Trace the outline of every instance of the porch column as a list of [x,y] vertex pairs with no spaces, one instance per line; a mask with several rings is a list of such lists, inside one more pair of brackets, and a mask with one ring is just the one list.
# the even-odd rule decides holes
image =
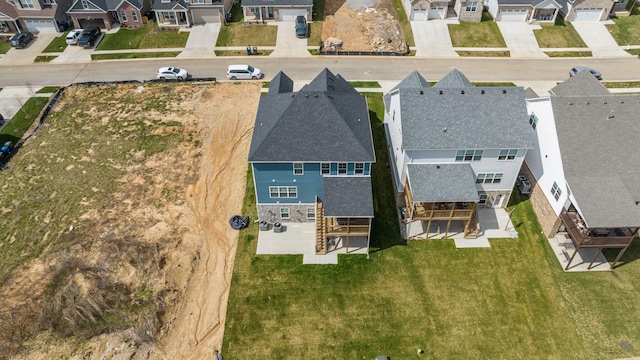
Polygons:
[[[160,23],[159,13],[160,13],[159,11],[155,11],[154,13],[155,15],[156,23],[157,23],[160,28],[161,26],[161,21]],[[79,29],[79,26],[78,27]]]
[[559,9],[554,9],[553,19],[552,17],[552,19],[555,24],[555,21],[557,17],[557,15],[559,11]]

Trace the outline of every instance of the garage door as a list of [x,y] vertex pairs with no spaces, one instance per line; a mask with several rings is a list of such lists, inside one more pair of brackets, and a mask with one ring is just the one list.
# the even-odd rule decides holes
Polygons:
[[576,10],[573,21],[599,21],[602,15],[604,8],[582,8]]
[[428,15],[428,19],[443,19],[445,15],[445,9],[441,7],[439,8],[434,8],[430,9]]
[[57,32],[55,25],[53,21],[47,20],[25,20],[25,24],[28,30],[28,31],[37,33],[42,32]]
[[423,20],[427,20],[427,11],[425,10],[414,10],[412,20],[418,21]]
[[102,29],[106,29],[106,27],[103,19],[90,19],[92,20],[86,19],[79,19],[78,22],[80,28],[85,29],[91,27],[98,27]]
[[500,10],[499,19],[501,21],[524,21],[526,20],[527,10],[522,10],[502,9],[504,10]]
[[296,17],[301,15],[306,17],[307,13],[308,12],[304,9],[283,9],[279,10],[279,20],[284,21],[295,21]]
[[220,23],[221,21],[220,13],[219,9],[192,9],[193,21],[194,25],[203,25],[209,23]]

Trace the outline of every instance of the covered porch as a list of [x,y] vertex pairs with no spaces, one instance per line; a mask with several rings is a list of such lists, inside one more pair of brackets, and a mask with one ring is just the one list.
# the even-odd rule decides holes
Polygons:
[[403,221],[405,225],[405,238],[409,239],[413,237],[415,222],[419,222],[423,231],[419,231],[427,238],[433,235],[432,226],[437,226],[436,237],[443,233],[446,238],[456,223],[462,226],[463,238],[476,238],[478,234],[478,219],[477,206],[479,199],[475,183],[475,176],[469,164],[411,164],[407,166],[408,170],[407,180],[404,189],[406,207],[403,212]]
[[180,0],[164,1],[166,0],[156,0],[153,5],[153,9],[155,13],[157,23],[160,28],[169,28],[190,27],[192,24],[187,4]]
[[551,24],[555,23],[556,18],[561,8],[562,8],[560,4],[554,0],[545,0],[534,5],[529,17],[528,22],[547,23]]

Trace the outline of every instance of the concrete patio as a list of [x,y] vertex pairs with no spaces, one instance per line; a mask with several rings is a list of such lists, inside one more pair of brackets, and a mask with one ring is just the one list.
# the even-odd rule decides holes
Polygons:
[[[588,269],[589,265],[597,252],[597,249],[591,248],[581,249],[575,256],[569,268],[564,271],[569,272],[602,271],[611,271],[610,266],[604,255],[601,253],[597,256],[590,269]],[[564,269],[567,265],[569,260],[576,250],[573,244],[567,235],[560,233],[553,238],[548,238],[549,244],[557,258],[561,267]]]
[[368,251],[366,238],[350,238],[348,244],[344,238],[337,239],[333,244],[329,244],[327,255],[316,255],[315,248],[316,242],[315,223],[286,223],[282,222],[282,232],[278,233],[274,232],[271,223],[268,230],[259,232],[256,254],[261,255],[294,255],[299,254],[303,255],[303,264],[338,264],[338,254],[367,254]]

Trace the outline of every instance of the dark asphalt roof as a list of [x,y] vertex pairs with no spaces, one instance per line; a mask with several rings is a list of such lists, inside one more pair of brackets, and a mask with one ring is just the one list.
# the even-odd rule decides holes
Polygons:
[[313,6],[313,0],[242,0],[241,5],[244,6],[280,6],[284,5],[299,6]]
[[346,177],[328,176],[324,178],[324,197],[323,201],[324,211],[324,215],[328,217],[374,217],[372,190],[371,181],[371,177],[360,177],[352,176]]
[[270,94],[285,93],[293,91],[293,81],[286,75],[281,71],[271,80],[268,93]]
[[592,74],[587,71],[580,71],[575,76],[571,77],[554,87],[548,92],[553,96],[569,96],[600,95],[610,95],[610,91],[603,86],[601,82],[596,79]]
[[153,6],[153,10],[173,10],[180,7],[184,9],[188,9],[188,4],[183,0],[172,0],[169,2],[162,2],[162,0],[155,0]]
[[248,160],[254,162],[324,161],[329,162],[375,162],[375,156],[366,99],[361,95],[342,78],[325,69],[310,83],[297,92],[270,93],[260,97]]
[[[87,0],[89,3],[94,5],[98,8],[107,11],[111,11],[116,10],[119,5],[123,2],[122,0]],[[70,8],[74,12],[91,12],[91,10],[85,10],[82,5],[80,0],[76,0]],[[129,3],[133,6],[138,9],[142,9],[142,1],[138,0],[124,0],[124,1]]]
[[407,165],[408,173],[408,178],[412,193],[414,202],[475,202],[479,201],[478,195],[475,182],[475,176],[473,170],[469,164],[411,164]]
[[[533,138],[534,132],[529,125],[524,92],[522,87],[509,86],[505,87],[450,87],[438,88],[434,86],[417,89],[398,87],[402,125],[403,147],[407,150],[434,149],[502,149],[506,148],[527,149],[533,148],[534,144]],[[454,75],[444,77],[449,79],[446,83],[451,84],[456,76],[463,84],[464,80],[457,75],[454,69]],[[390,97],[396,93],[389,93]]]
[[637,163],[640,158],[640,149],[637,145],[640,134],[640,95],[613,95],[605,89],[608,94],[599,96],[601,84],[591,74],[578,74],[557,87],[565,90],[570,87],[576,92],[571,96],[551,96],[551,100],[565,176],[571,190],[589,227],[607,227],[640,226],[640,211],[634,204],[640,200],[640,168]]

